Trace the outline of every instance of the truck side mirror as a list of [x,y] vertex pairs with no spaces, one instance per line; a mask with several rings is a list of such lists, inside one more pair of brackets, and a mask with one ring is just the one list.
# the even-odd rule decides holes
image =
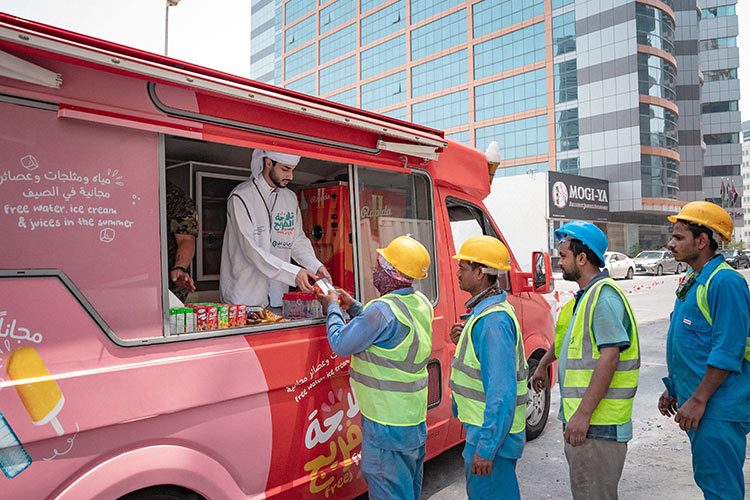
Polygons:
[[551,268],[551,262],[549,254],[547,252],[535,251],[532,254],[533,284],[533,291],[536,293],[549,293],[553,287],[550,286]]

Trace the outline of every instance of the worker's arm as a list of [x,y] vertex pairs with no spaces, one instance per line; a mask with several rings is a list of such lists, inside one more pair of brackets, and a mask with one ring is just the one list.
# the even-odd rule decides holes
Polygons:
[[680,426],[681,430],[697,430],[700,421],[705,411],[707,403],[715,391],[721,384],[730,372],[726,370],[719,369],[712,366],[708,366],[705,374],[695,391],[677,410],[674,419]]
[[532,377],[531,386],[536,392],[540,392],[544,390],[548,381],[548,376],[549,366],[557,359],[555,353],[555,349],[554,345],[548,349],[539,362]]
[[178,286],[187,289],[191,292],[195,291],[194,281],[189,274],[179,269],[173,269],[176,267],[182,267],[187,269],[191,263],[195,253],[195,247],[196,237],[191,234],[185,234],[175,233],[174,235],[177,245],[175,260],[173,267],[169,272],[170,280]]
[[[389,340],[395,330],[396,319],[387,305],[380,302],[376,302],[372,304],[346,324],[340,307],[335,300],[328,303],[326,323],[329,343],[334,353],[340,356],[349,356],[363,351],[371,345]],[[358,308],[362,305],[356,302],[349,309],[352,313]]]

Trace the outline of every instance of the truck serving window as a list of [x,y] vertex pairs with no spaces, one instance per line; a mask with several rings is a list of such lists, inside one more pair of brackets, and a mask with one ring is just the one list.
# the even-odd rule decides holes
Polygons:
[[372,277],[376,256],[376,249],[385,247],[392,239],[402,235],[409,235],[421,242],[432,257],[427,279],[415,280],[414,285],[415,289],[422,291],[433,303],[437,301],[438,296],[434,235],[434,215],[432,196],[432,187],[428,176],[415,171],[408,175],[398,172],[368,168],[357,168],[358,197],[357,216],[359,227],[359,272],[361,291],[361,297],[365,302],[375,298],[379,295],[372,284]]

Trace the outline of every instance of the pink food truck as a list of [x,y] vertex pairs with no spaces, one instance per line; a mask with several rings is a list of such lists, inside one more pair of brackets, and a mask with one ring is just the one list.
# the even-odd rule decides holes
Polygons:
[[[488,161],[483,153],[445,138],[442,132],[10,16],[0,13],[0,428],[0,497],[21,499],[208,498],[353,498],[367,490],[359,467],[361,435],[359,408],[348,378],[349,359],[337,357],[328,347],[322,310],[301,294],[289,294],[283,311],[268,311],[256,304],[221,304],[219,294],[219,272],[228,193],[250,175],[251,152],[259,148],[303,156],[290,187],[298,194],[305,232],[337,282],[364,302],[375,297],[371,282],[374,249],[407,232],[424,243],[433,258],[428,278],[418,285],[434,305],[433,348],[429,363],[428,459],[463,441],[462,427],[450,412],[449,365],[455,350],[448,333],[468,297],[457,286],[452,256],[466,238],[482,233],[504,238],[482,203],[491,188]],[[539,294],[550,290],[548,255],[531,254],[533,273],[524,273],[513,255],[510,270],[499,277],[520,319],[531,371],[554,337],[550,308]],[[188,297],[191,305],[171,305],[167,284],[166,183],[179,185],[194,201],[198,216],[196,255],[189,269],[198,289]],[[549,394],[532,394],[526,425],[530,439],[542,431],[548,415]]]

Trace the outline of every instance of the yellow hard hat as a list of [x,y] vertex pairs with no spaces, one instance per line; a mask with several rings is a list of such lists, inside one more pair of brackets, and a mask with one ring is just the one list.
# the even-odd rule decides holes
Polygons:
[[422,279],[427,277],[430,261],[430,257],[425,247],[418,241],[408,236],[399,236],[391,241],[385,248],[376,250],[383,258],[400,272],[412,278],[418,279]]
[[733,222],[731,217],[726,210],[715,204],[707,201],[694,201],[686,204],[677,215],[668,216],[668,220],[673,223],[681,221],[693,222],[710,228],[718,232],[724,241],[730,242],[733,230]]
[[485,235],[479,235],[467,239],[462,245],[459,253],[451,258],[455,259],[478,263],[494,269],[506,270],[510,270],[509,253],[504,244],[496,238]]

